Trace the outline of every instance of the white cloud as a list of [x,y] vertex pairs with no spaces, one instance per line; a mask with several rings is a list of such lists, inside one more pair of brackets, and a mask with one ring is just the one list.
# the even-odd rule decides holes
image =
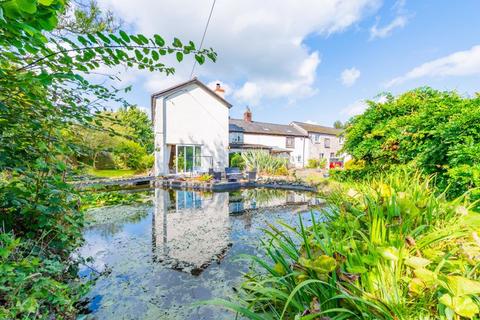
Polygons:
[[246,81],[243,85],[234,95],[237,100],[255,105],[258,104],[262,98],[269,98],[294,97],[299,98],[313,95],[316,91],[312,86],[314,82],[316,69],[320,62],[320,59],[317,52],[314,52],[301,63],[296,71],[292,73],[292,79],[288,81],[280,79],[264,79],[260,78],[253,81]]
[[340,111],[340,112],[342,115],[346,115],[350,117],[361,114],[367,109],[368,105],[362,100],[358,100],[347,106],[347,107]]
[[357,80],[360,77],[361,73],[357,68],[353,67],[352,68],[343,70],[343,71],[341,74],[341,79],[343,84],[348,87],[352,86]]
[[370,39],[380,38],[384,38],[390,36],[395,29],[399,28],[403,28],[408,22],[408,17],[404,15],[400,15],[402,16],[398,16],[388,24],[382,27],[378,27],[378,22],[373,26],[371,27],[370,32]]
[[307,120],[303,122],[305,123],[315,125],[319,125],[319,123],[311,120]]
[[258,85],[258,84],[251,82],[246,82],[240,89],[235,92],[235,96],[238,100],[249,103],[254,105],[258,104],[262,95],[261,90]]
[[480,74],[480,45],[477,45],[468,50],[456,52],[447,56],[422,64],[408,72],[405,75],[397,77],[389,81],[386,85],[386,87],[390,87],[401,84],[410,80],[426,77],[430,77],[463,76]]
[[[233,92],[233,96],[242,101],[258,103],[264,98],[278,98],[297,99],[314,94],[316,90],[314,86],[317,67],[320,63],[320,54],[310,49],[304,44],[304,40],[308,35],[315,34],[327,36],[333,33],[341,32],[358,22],[364,17],[375,12],[381,6],[382,0],[307,0],[303,1],[291,0],[278,1],[274,0],[257,1],[251,0],[232,0],[228,1],[217,1],[205,40],[204,47],[214,47],[218,54],[218,62],[196,67],[195,74],[203,79],[220,79],[239,92]],[[159,33],[166,38],[177,37],[199,43],[211,5],[211,1],[177,0],[154,1],[144,0],[102,0],[100,5],[109,7],[128,23],[132,24],[136,32],[147,34]],[[185,59],[181,64],[175,64],[177,70],[173,82],[188,79],[193,64],[192,60]],[[149,91],[160,90],[164,84],[170,82],[168,78],[158,75],[149,75],[144,84]]]

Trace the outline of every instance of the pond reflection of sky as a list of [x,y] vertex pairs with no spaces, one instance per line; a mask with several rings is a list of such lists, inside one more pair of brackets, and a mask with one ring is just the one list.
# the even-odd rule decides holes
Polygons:
[[[280,219],[292,223],[298,223],[298,214],[303,216],[307,225],[311,219],[310,212],[319,213],[308,206],[315,200],[310,194],[273,190],[248,190],[232,193],[206,193],[157,189],[154,193],[154,205],[121,206],[113,208],[103,208],[112,215],[123,210],[120,220],[112,218],[114,228],[105,224],[92,226],[84,231],[86,243],[80,250],[81,256],[94,258],[93,262],[81,270],[81,275],[88,277],[93,271],[108,271],[98,279],[88,295],[91,319],[232,319],[232,314],[213,307],[191,307],[194,302],[220,297],[225,298],[234,294],[233,287],[241,282],[243,272],[248,271],[248,263],[235,258],[240,254],[262,254],[258,246],[263,235],[261,229]],[[132,212],[137,218],[131,219],[125,212]]]

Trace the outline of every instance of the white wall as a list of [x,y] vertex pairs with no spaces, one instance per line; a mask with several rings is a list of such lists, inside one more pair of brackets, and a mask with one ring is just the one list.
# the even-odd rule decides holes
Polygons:
[[[156,145],[156,156],[159,155],[158,159],[162,158],[159,150],[162,144],[162,138],[167,145],[201,145],[202,149],[202,156],[208,156],[213,157],[213,161],[214,169],[218,170],[228,166],[229,114],[229,108],[202,88],[195,84],[189,86],[181,89],[173,95],[161,96],[157,98],[156,103],[155,131]],[[168,151],[163,160],[163,164],[156,164],[156,171],[158,175],[167,173],[168,167]],[[163,105],[165,107],[164,118],[163,120],[161,109]],[[202,165],[206,165],[209,162],[202,158]],[[162,122],[165,127],[161,127]],[[162,136],[163,131],[164,139]]]
[[[332,157],[343,157],[339,152],[343,145],[340,140],[340,137],[333,135],[313,133],[309,133],[310,138],[308,138],[307,148],[307,159],[319,159],[323,152],[323,157],[327,159],[327,162],[331,157],[331,152],[335,155]],[[325,138],[330,139],[330,147],[328,148],[325,147]],[[318,141],[311,135],[319,135]]]
[[[305,138],[301,137],[295,137],[294,148],[286,148],[286,136],[274,135],[264,135],[258,134],[244,133],[244,144],[259,144],[272,147],[277,147],[283,149],[291,150],[290,156],[290,163],[296,167],[301,169],[306,162],[304,158],[304,146]],[[298,157],[300,157],[300,161],[298,161]]]

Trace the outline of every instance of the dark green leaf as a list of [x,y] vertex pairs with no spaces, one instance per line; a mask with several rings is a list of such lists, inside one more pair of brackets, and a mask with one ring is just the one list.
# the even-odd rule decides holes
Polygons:
[[121,37],[124,41],[128,43],[130,42],[130,38],[127,33],[122,30],[120,30],[119,33]]
[[196,61],[201,65],[205,62],[205,57],[202,55],[200,55],[196,54],[195,57]]
[[174,47],[178,48],[182,47],[182,43],[178,38],[174,38],[174,40],[172,44]]
[[177,52],[176,54],[176,58],[178,62],[181,62],[183,59],[183,53],[181,52]]
[[155,42],[158,46],[163,47],[165,44],[165,42],[163,38],[157,34],[154,35],[154,40]]

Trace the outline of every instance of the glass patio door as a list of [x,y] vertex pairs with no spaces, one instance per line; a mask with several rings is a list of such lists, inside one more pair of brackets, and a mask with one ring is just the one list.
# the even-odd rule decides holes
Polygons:
[[178,145],[176,153],[177,157],[176,158],[176,169],[177,173],[195,172],[201,169],[201,147],[192,145]]

